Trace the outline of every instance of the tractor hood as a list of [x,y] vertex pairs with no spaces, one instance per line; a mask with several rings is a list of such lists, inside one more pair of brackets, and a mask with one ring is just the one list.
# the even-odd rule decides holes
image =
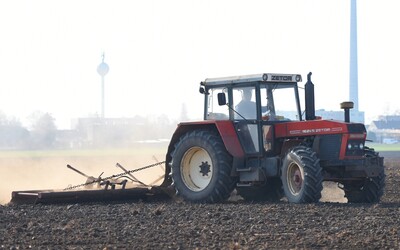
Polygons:
[[357,134],[364,139],[366,138],[366,130],[364,125],[360,123],[348,123],[340,121],[328,120],[314,120],[310,121],[305,121],[282,123],[276,124],[275,129],[275,134],[277,138],[295,137],[299,137],[316,135],[339,134]]

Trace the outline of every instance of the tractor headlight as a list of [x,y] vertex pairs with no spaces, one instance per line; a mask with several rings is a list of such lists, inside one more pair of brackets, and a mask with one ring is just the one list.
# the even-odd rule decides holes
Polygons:
[[347,144],[346,155],[349,156],[362,156],[364,153],[364,141],[360,140],[349,140]]

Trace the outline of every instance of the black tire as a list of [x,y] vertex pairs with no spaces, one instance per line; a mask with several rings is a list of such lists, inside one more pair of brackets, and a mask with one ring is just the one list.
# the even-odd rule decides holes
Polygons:
[[[377,177],[367,178],[363,179],[365,180],[354,182],[349,182],[344,184],[344,188],[345,196],[350,203],[375,203],[379,202],[384,193],[385,181],[386,176],[384,171],[384,167],[382,167],[380,172]],[[365,157],[373,157],[377,158],[378,154],[372,149],[366,148],[365,153]],[[374,161],[378,163],[378,160]]]
[[272,178],[267,180],[267,181],[264,185],[260,186],[244,187],[238,187],[236,188],[237,192],[237,194],[241,196],[244,200],[249,201],[264,202],[262,201],[275,202],[280,201],[284,196],[281,179],[277,178]]
[[177,194],[187,201],[198,202],[213,203],[226,200],[234,189],[236,183],[236,179],[230,176],[232,165],[232,157],[227,151],[220,137],[211,131],[199,130],[195,130],[184,135],[178,141],[172,154],[172,178]]
[[323,179],[322,172],[322,168],[320,167],[319,160],[316,155],[316,154],[311,148],[303,146],[295,146],[287,153],[283,160],[281,172],[281,176],[284,192],[289,202],[294,203],[309,203],[318,202],[321,197],[321,192],[323,188],[322,183]]

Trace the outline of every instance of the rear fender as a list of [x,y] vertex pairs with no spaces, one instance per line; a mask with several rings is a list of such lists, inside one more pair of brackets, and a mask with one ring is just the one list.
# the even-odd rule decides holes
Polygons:
[[172,153],[174,151],[175,145],[178,141],[180,137],[189,132],[195,130],[207,130],[214,131],[220,135],[227,151],[232,155],[234,168],[235,170],[238,165],[244,165],[244,152],[237,135],[232,121],[227,120],[221,121],[209,120],[198,122],[184,122],[179,124],[172,137],[170,142],[166,156],[166,171],[165,176],[168,177],[171,171]]

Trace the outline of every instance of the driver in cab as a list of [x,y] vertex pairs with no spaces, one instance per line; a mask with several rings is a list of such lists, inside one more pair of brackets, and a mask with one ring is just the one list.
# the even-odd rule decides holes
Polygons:
[[[236,111],[242,116],[246,119],[256,119],[256,103],[250,99],[252,99],[252,88],[244,88],[242,91],[242,99],[235,107]],[[239,116],[238,116],[237,118],[243,118]]]
[[[257,118],[256,113],[256,104],[252,99],[252,94],[253,88],[243,88],[241,92],[242,92],[242,100],[235,106],[235,110],[241,115],[236,115],[237,120],[238,119],[249,119],[255,119]],[[261,106],[262,112],[266,112],[269,110],[267,106],[263,106],[262,108]]]

